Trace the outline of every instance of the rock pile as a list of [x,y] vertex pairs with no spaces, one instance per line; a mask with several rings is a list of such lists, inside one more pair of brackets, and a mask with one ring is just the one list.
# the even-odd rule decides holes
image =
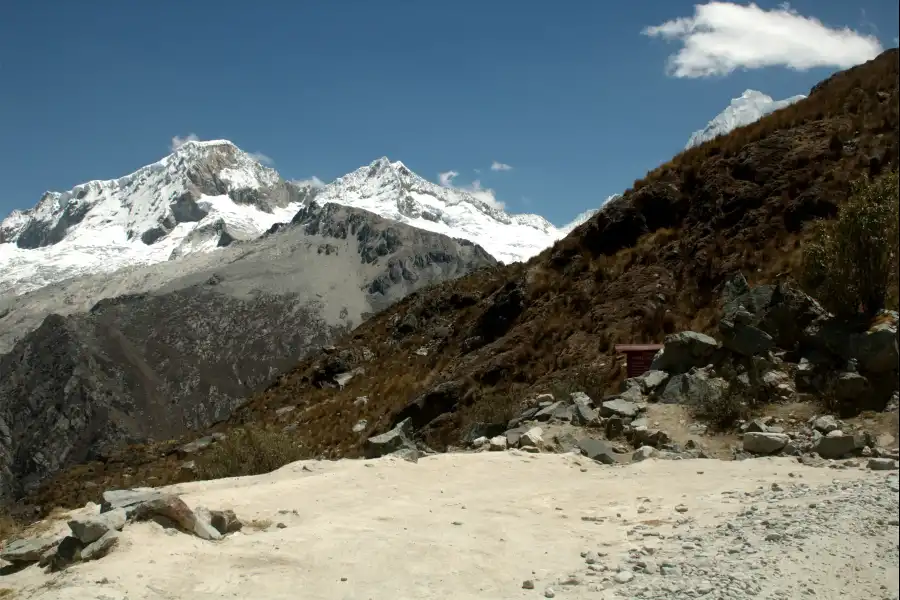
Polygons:
[[153,488],[137,488],[129,490],[110,490],[105,492],[98,512],[72,519],[67,523],[71,532],[67,535],[14,540],[6,545],[0,553],[0,559],[19,566],[36,563],[50,571],[58,571],[76,562],[100,559],[118,545],[121,531],[128,522],[152,520],[172,530],[179,530],[206,540],[217,541],[226,535],[240,530],[243,525],[232,510],[211,511],[201,506],[191,510],[179,496],[165,493]]

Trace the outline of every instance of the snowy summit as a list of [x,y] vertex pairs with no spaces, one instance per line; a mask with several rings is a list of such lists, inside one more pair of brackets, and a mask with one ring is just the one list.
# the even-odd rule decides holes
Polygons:
[[189,141],[168,156],[119,179],[84,183],[67,192],[47,192],[32,210],[13,212],[0,223],[0,295],[24,293],[68,278],[172,260],[198,252],[207,252],[239,240],[256,239],[276,223],[290,222],[298,210],[313,199],[320,205],[330,202],[358,208],[429,231],[469,240],[482,246],[497,259],[507,263],[529,259],[569,232],[580,220],[559,229],[537,214],[510,214],[464,190],[434,184],[416,175],[400,162],[381,158],[322,187],[289,182],[229,141]]
[[740,97],[732,99],[730,105],[713,119],[702,129],[694,132],[685,147],[687,149],[726,134],[736,128],[751,124],[768,114],[806,98],[804,95],[796,95],[786,99],[777,101],[771,97],[758,91],[748,89]]

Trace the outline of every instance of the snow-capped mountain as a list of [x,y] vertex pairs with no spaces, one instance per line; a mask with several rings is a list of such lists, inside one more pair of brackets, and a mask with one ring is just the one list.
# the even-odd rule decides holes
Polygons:
[[777,101],[762,92],[747,89],[740,97],[732,99],[730,105],[713,119],[702,129],[694,132],[686,145],[686,149],[696,146],[722,135],[726,134],[732,130],[752,123],[770,113],[806,98],[804,95],[798,95],[782,100]]
[[463,190],[434,184],[416,175],[401,163],[381,158],[322,187],[288,182],[228,141],[187,142],[168,157],[116,180],[86,182],[65,193],[47,192],[32,210],[12,212],[0,225],[0,295],[24,293],[75,276],[116,271],[123,268],[156,263],[216,249],[238,240],[255,239],[277,223],[289,222],[299,209],[314,198],[319,205],[331,202],[367,210],[382,217],[477,243],[502,262],[524,261],[537,254],[591,215],[590,211],[569,226],[558,228],[536,214],[510,214]]
[[226,245],[236,240],[257,238],[275,223],[289,221],[305,201],[307,191],[287,183],[273,170],[265,167],[227,141],[187,142],[171,155],[119,179],[84,183],[67,192],[47,192],[33,209],[14,212],[0,223],[0,295],[22,293],[64,279],[90,273],[112,272],[124,267],[155,263]]
[[332,202],[370,211],[386,218],[411,225],[418,228],[468,240],[480,245],[498,260],[507,263],[525,260],[539,253],[566,233],[540,216],[532,214],[510,214],[483,201],[471,193],[457,188],[440,186],[418,176],[399,161],[393,162],[383,157],[340,178],[318,190],[315,199],[320,204]]

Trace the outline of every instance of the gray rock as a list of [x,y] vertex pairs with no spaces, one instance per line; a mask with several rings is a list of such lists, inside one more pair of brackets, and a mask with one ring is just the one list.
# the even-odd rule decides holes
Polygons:
[[177,495],[164,494],[157,498],[140,503],[134,510],[133,518],[137,520],[162,520],[175,526],[185,532],[194,534],[202,539],[211,540],[221,539],[221,534],[213,527],[209,521],[198,517]]
[[157,489],[153,488],[133,488],[135,489],[113,490],[107,490],[103,492],[100,510],[102,514],[116,509],[124,509],[127,517],[130,517],[134,510],[139,504],[155,499],[161,498],[164,494]]
[[638,426],[631,429],[626,435],[635,446],[647,446],[657,448],[661,447],[671,442],[670,436],[664,431],[657,429],[651,429],[644,426]]
[[489,441],[489,450],[494,451],[499,451],[506,450],[508,445],[508,438],[504,435],[492,437]]
[[81,560],[86,561],[99,559],[107,555],[110,550],[118,544],[119,540],[119,534],[114,530],[106,532],[103,536],[84,547],[81,551]]
[[768,428],[762,419],[754,419],[741,426],[742,433],[753,432],[766,432],[770,430]]
[[228,509],[226,510],[214,510],[210,511],[210,523],[220,534],[224,535],[240,531],[243,527],[243,523],[236,515],[233,510]]
[[541,409],[534,414],[533,418],[538,421],[548,421],[560,410],[565,410],[565,404],[560,401],[556,401],[551,404]]
[[210,446],[216,440],[211,436],[205,436],[179,447],[176,452],[178,453],[179,457],[183,458],[186,456],[203,450]]
[[398,451],[404,449],[415,449],[415,445],[412,439],[412,427],[411,420],[408,418],[399,423],[392,429],[382,434],[367,438],[364,448],[365,457],[369,459],[381,457]]
[[579,404],[594,408],[594,403],[593,399],[589,397],[586,393],[582,392],[575,392],[570,395],[570,399],[575,405],[579,405]]
[[828,415],[823,415],[814,418],[811,424],[814,429],[824,434],[827,434],[840,428],[837,420],[834,416]]
[[591,407],[585,403],[576,402],[573,407],[573,412],[572,423],[581,426],[599,426],[599,418],[598,411]]
[[51,572],[59,571],[76,562],[82,560],[82,552],[84,545],[81,541],[72,536],[67,536],[61,540],[55,552],[47,558],[48,567]]
[[790,440],[789,436],[783,433],[763,432],[748,432],[743,435],[743,447],[744,451],[754,454],[767,455],[776,453],[784,449]]
[[679,404],[691,406],[706,403],[712,404],[720,401],[728,391],[728,382],[722,378],[714,376],[710,370],[694,368],[690,372],[672,376],[658,398],[659,402],[666,404]]
[[864,333],[856,335],[853,341],[855,357],[858,361],[861,369],[866,372],[879,374],[892,372],[897,370],[900,359],[897,337],[898,320],[897,313],[893,311],[882,311],[878,318],[887,319],[887,322],[877,324]]
[[762,354],[770,350],[774,345],[773,337],[752,324],[754,318],[752,314],[745,310],[739,309],[732,312],[728,318],[723,318],[719,324],[719,330],[722,337],[724,347],[736,353],[746,356],[752,356]]
[[833,391],[836,399],[842,402],[852,402],[857,401],[864,395],[870,392],[870,385],[868,379],[859,373],[855,372],[841,372],[835,380]]
[[868,469],[878,471],[898,470],[898,462],[891,458],[870,458],[867,464]]
[[644,395],[650,395],[663,385],[670,375],[664,371],[656,370],[649,370],[637,377],[627,379],[623,382],[622,389],[623,392],[632,387],[636,387]]
[[519,426],[509,430],[504,434],[506,438],[508,447],[517,447],[519,444],[519,440],[522,434],[526,432],[530,428],[527,426]]
[[578,446],[582,453],[589,458],[605,464],[615,464],[622,461],[614,451],[612,446],[609,442],[592,438],[584,438],[578,441]]
[[519,447],[529,446],[533,446],[537,448],[541,448],[544,442],[542,437],[543,431],[541,427],[531,427],[521,435],[518,443]]
[[648,446],[641,446],[631,454],[631,462],[638,462],[654,457],[657,453],[656,449]]
[[52,549],[58,546],[63,538],[58,536],[43,537],[13,540],[6,544],[0,553],[0,558],[11,563],[36,562],[40,560],[43,554]]
[[104,536],[107,533],[111,531],[120,531],[125,525],[127,518],[126,510],[123,508],[118,508],[113,510],[96,515],[92,515],[85,517],[76,518],[69,521],[68,524],[73,536],[79,539],[83,544],[90,544]]
[[601,405],[600,416],[605,417],[609,417],[615,415],[628,418],[635,418],[643,409],[643,407],[633,402],[628,401],[620,398],[604,401]]
[[684,373],[695,367],[701,367],[707,365],[719,346],[716,340],[707,335],[690,331],[680,332],[666,337],[663,349],[658,352],[651,364],[651,370],[664,371],[670,374],[679,374]]
[[813,451],[823,458],[828,459],[835,459],[840,458],[846,455],[851,455],[861,451],[865,444],[864,436],[853,434],[846,434],[836,429],[825,436],[820,438],[813,448]]

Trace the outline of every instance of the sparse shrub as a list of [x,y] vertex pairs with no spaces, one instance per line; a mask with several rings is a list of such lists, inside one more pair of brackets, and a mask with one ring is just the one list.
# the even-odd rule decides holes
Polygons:
[[0,509],[0,542],[4,542],[20,533],[22,529],[22,524],[8,513],[5,509]]
[[293,436],[289,433],[257,426],[245,426],[231,431],[225,439],[220,442],[196,461],[196,471],[199,479],[212,479],[268,473],[284,465],[303,458],[302,449]]
[[733,428],[738,421],[749,417],[755,403],[744,387],[738,383],[732,380],[723,394],[719,395],[712,392],[702,395],[697,403],[691,406],[692,416],[697,419],[706,423],[714,429],[721,431]]
[[855,316],[861,311],[870,317],[886,306],[891,289],[896,287],[898,264],[898,186],[898,173],[894,171],[873,180],[865,179],[855,184],[848,202],[841,208],[837,220],[815,222],[812,239],[805,246],[802,273],[803,285],[833,313],[845,317]]

